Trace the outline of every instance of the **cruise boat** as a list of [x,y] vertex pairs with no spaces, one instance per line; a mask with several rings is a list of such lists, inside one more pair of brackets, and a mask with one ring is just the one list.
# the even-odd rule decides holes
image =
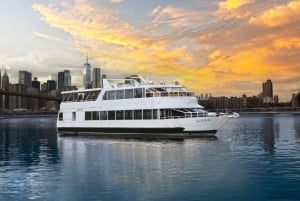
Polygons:
[[131,76],[124,79],[103,79],[103,88],[98,88],[61,92],[63,97],[57,119],[57,130],[60,135],[98,135],[114,137],[118,136],[127,137],[199,137],[205,135],[214,135],[219,128],[224,124],[227,119],[227,115],[219,115],[216,113],[209,113],[199,104],[193,92],[188,91],[185,87],[177,84],[168,84],[162,83],[156,84],[140,76]]

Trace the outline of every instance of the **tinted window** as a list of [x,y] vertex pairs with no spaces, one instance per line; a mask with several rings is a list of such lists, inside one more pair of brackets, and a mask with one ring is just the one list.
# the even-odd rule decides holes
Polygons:
[[133,89],[126,89],[125,92],[125,99],[129,99],[133,98]]
[[107,120],[107,112],[105,111],[101,111],[100,114],[100,120]]
[[63,119],[63,113],[59,113],[59,121],[62,121]]
[[85,120],[91,120],[92,118],[92,112],[85,112]]
[[76,119],[76,112],[72,112],[72,121],[75,121]]
[[153,110],[153,119],[157,119],[157,110]]
[[143,110],[143,119],[152,119],[152,110]]
[[103,100],[108,100],[108,92],[104,92],[106,93],[103,95]]
[[135,89],[134,90],[134,98],[142,98],[143,96],[143,89],[141,88],[137,88]]
[[133,111],[131,110],[126,110],[125,113],[125,119],[128,120],[132,120],[133,118]]
[[109,91],[108,94],[108,100],[115,100],[115,91]]
[[124,120],[124,111],[116,111],[116,120]]
[[134,110],[134,119],[142,119],[142,110]]
[[124,99],[124,90],[117,90],[116,93],[116,99]]
[[99,120],[99,112],[92,112],[92,120]]
[[115,111],[108,111],[108,120],[115,120]]

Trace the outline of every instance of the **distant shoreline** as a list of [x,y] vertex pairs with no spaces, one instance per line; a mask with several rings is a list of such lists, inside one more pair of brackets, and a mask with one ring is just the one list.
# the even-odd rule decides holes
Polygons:
[[[17,113],[0,113],[0,119],[19,118],[31,118],[50,117],[57,118],[57,112],[21,112]],[[238,113],[242,116],[250,116],[261,115],[265,116],[278,115],[300,115],[300,111],[276,111],[260,112],[257,111],[253,112],[240,112]]]
[[300,115],[300,111],[276,111],[278,112],[274,111],[269,111],[271,112],[240,112],[239,114],[242,116],[250,116],[254,115],[252,116],[259,115],[269,116],[274,115]]
[[32,118],[49,117],[57,117],[57,112],[24,112],[20,113],[0,113],[0,119],[13,118]]

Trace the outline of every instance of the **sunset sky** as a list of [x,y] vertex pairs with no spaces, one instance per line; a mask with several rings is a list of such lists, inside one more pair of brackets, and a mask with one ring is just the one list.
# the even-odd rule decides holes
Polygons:
[[82,86],[83,64],[88,53],[92,67],[99,67],[110,77],[116,78],[132,74],[140,74],[155,80],[179,81],[183,85],[197,94],[204,93],[210,93],[214,96],[241,96],[245,93],[249,96],[260,94],[263,82],[268,79],[272,80],[274,88],[274,94],[279,94],[280,101],[291,100],[291,94],[300,90],[300,0],[270,0],[266,1],[254,0],[151,0],[144,1],[138,0],[9,0],[1,3],[0,10],[1,14],[0,57],[1,72],[7,69],[11,82],[17,82],[19,70],[28,70],[41,81],[46,81],[53,74],[66,69],[71,70],[73,85]]

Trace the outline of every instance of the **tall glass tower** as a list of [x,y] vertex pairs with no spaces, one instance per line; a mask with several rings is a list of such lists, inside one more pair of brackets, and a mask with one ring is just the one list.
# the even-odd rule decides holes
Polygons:
[[83,82],[84,88],[86,88],[87,89],[92,87],[91,84],[91,66],[88,61],[88,57],[87,55],[87,60],[85,64],[84,65],[84,70],[83,75],[84,73]]
[[103,87],[100,85],[102,85],[101,76],[101,69],[99,68],[93,68],[93,83],[92,81],[93,88],[99,88]]

